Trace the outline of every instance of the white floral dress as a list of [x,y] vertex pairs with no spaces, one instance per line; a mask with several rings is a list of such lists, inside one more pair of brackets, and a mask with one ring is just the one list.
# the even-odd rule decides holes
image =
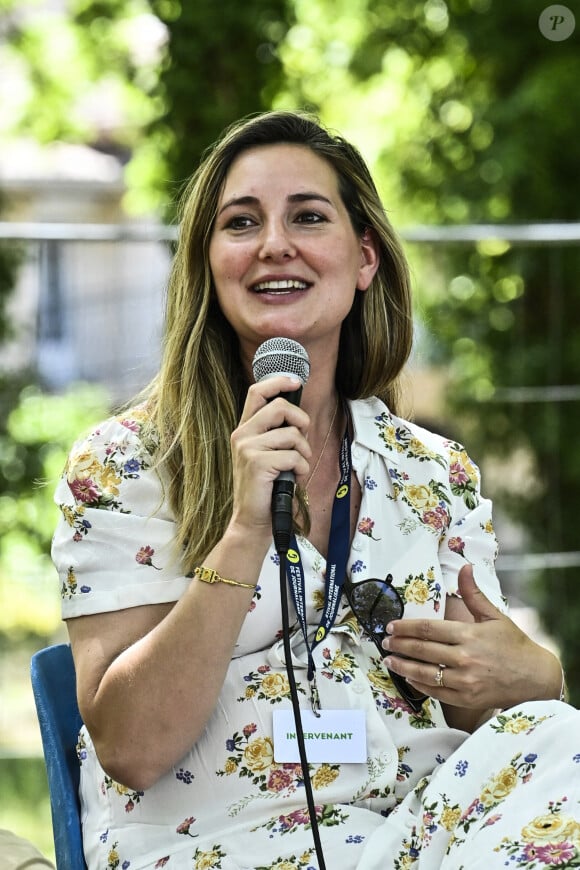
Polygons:
[[[327,870],[383,870],[387,868],[580,867],[580,717],[571,707],[556,701],[523,705],[499,716],[470,736],[446,726],[439,703],[429,700],[417,714],[399,697],[373,644],[361,637],[345,602],[330,633],[314,652],[322,709],[363,710],[366,724],[366,763],[311,763],[310,770]],[[292,708],[282,651],[277,555],[272,548],[267,556],[216,707],[204,733],[182,760],[147,792],[133,791],[113,781],[100,767],[89,735],[83,727],[78,742],[84,846],[89,870],[186,870],[315,870],[318,866],[308,819],[300,764],[275,761],[272,720],[275,709]],[[496,547],[489,502],[480,495],[478,471],[461,446],[393,416],[377,399],[349,403],[354,429],[352,460],[363,494],[347,570],[353,582],[392,574],[410,617],[443,618],[445,596],[457,593],[457,573],[466,560],[473,564],[477,585],[498,608],[505,609],[494,569]],[[145,409],[108,420],[73,449],[55,496],[62,515],[54,537],[53,557],[60,575],[63,618],[178,600],[190,582],[173,556],[174,520],[151,460],[155,445],[144,435]],[[309,626],[317,627],[323,603],[325,560],[306,540],[298,538],[306,580],[306,615]],[[306,659],[300,631],[292,637],[298,691],[308,709]]]

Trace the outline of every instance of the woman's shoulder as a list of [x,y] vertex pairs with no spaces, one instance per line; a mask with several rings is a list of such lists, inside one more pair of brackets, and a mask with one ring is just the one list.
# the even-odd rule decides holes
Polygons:
[[155,454],[157,439],[147,405],[141,405],[105,419],[76,441],[69,454],[62,476],[62,483],[67,485],[75,500],[87,506],[115,509],[122,509],[124,498],[128,495],[127,484],[143,479],[144,474],[155,465]]
[[158,439],[147,403],[143,403],[134,407],[112,415],[96,424],[90,428],[76,440],[71,450],[69,461],[81,451],[110,455],[116,453],[138,452],[144,454],[154,455],[158,445]]
[[349,403],[355,432],[355,439],[368,446],[393,455],[430,459],[447,464],[455,454],[465,452],[463,445],[452,438],[393,413],[383,401],[376,397],[356,400]]

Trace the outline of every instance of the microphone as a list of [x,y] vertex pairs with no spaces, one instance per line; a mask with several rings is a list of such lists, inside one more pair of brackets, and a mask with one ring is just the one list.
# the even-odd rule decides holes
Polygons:
[[[281,375],[292,375],[298,377],[302,385],[298,390],[279,394],[294,405],[299,406],[303,387],[307,381],[310,371],[310,363],[308,355],[304,347],[294,340],[282,337],[276,337],[267,340],[258,347],[253,360],[252,367],[255,381],[259,382],[265,378]],[[273,485],[272,498],[272,530],[277,553],[282,555],[287,553],[292,532],[292,506],[295,484],[295,474],[289,470],[279,474]]]

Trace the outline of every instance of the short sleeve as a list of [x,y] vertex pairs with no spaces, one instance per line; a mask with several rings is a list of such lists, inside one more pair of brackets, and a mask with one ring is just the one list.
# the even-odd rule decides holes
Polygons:
[[151,604],[174,602],[182,596],[190,581],[183,573],[180,556],[175,547],[175,522],[166,502],[162,481],[153,463],[154,441],[143,435],[145,419],[140,410],[122,417],[111,418],[74,446],[55,492],[55,497],[60,513],[52,544],[52,558],[59,574],[63,619]]
[[502,593],[495,569],[495,563],[498,547],[492,520],[492,502],[481,495],[481,479],[479,470],[461,445],[449,441],[449,489],[452,499],[450,524],[440,543],[440,558],[447,594],[457,595],[457,580],[460,569],[468,562],[473,566],[474,578],[478,587],[495,606],[503,612],[507,612],[507,603]]

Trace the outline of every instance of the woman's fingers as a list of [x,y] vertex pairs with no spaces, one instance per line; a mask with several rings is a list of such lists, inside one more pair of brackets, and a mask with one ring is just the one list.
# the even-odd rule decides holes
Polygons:
[[307,438],[309,418],[305,411],[283,398],[280,393],[289,392],[300,386],[294,380],[284,376],[276,376],[252,385],[249,389],[240,422],[231,436],[233,475],[234,518],[246,524],[268,524],[270,515],[272,484],[281,472],[293,472],[296,476],[308,473],[311,451]]

